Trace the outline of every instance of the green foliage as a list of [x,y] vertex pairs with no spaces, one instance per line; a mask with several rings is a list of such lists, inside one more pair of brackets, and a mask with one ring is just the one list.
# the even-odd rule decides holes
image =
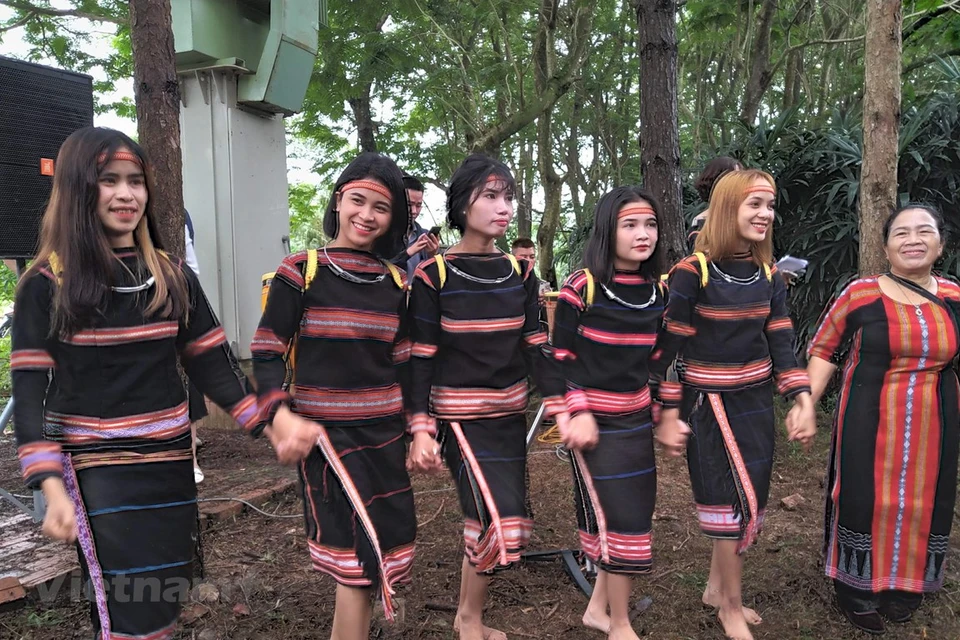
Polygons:
[[4,337],[0,338],[0,397],[5,398],[12,396],[12,381],[9,363],[10,363],[11,341],[9,335]]
[[289,187],[290,230],[291,228],[290,243],[291,251],[300,251],[312,247],[320,246],[324,241],[324,236],[322,230],[322,219],[326,204],[323,195],[329,193],[330,189],[322,189],[316,185],[305,183],[293,183]]
[[[804,257],[811,261],[807,273],[791,290],[791,302],[801,345],[808,341],[827,302],[857,273],[859,239],[858,204],[862,143],[860,114],[835,111],[825,126],[811,129],[802,126],[798,110],[790,110],[771,120],[762,119],[754,130],[743,128],[732,146],[716,151],[743,159],[748,166],[761,167],[773,173],[778,185],[778,224],[775,232],[776,254]],[[917,200],[940,207],[947,221],[948,244],[938,268],[951,277],[960,277],[960,109],[960,69],[953,61],[940,63],[940,81],[934,90],[903,106],[900,140],[899,187],[899,204]]]

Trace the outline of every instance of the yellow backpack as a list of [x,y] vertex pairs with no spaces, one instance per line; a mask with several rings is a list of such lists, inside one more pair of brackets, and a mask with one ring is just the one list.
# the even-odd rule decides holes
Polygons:
[[[318,266],[318,249],[307,249],[307,259],[303,275],[304,283],[300,293],[305,293],[316,277]],[[299,331],[292,336],[286,353],[284,357],[287,372],[284,386],[292,385],[294,376],[296,355],[296,346],[299,336]],[[276,271],[262,275],[261,302],[261,313],[265,310],[268,298],[269,290],[273,280],[276,275]],[[398,268],[389,262],[383,261],[397,287],[403,290],[404,286],[402,277]]]

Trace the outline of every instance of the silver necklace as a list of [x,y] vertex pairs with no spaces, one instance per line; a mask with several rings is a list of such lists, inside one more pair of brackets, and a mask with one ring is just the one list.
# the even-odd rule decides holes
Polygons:
[[155,283],[155,278],[151,275],[146,281],[139,285],[129,286],[111,286],[111,290],[118,293],[137,293],[151,288]]
[[337,276],[350,282],[358,284],[375,284],[381,282],[385,278],[387,273],[386,269],[379,275],[372,279],[365,279],[357,276],[342,268],[331,259],[327,251],[327,247],[323,246],[323,253],[328,262],[327,267]]
[[[907,300],[906,304],[908,304],[914,307],[914,312],[917,317],[923,317],[923,312],[921,307],[924,302],[916,303],[910,302],[910,297],[907,292],[895,276],[892,279],[898,287],[903,294],[905,299]],[[927,287],[922,287],[925,289]]]
[[467,280],[481,284],[493,285],[502,283],[508,280],[515,272],[512,266],[507,274],[502,277],[490,279],[477,277],[467,273],[455,267],[452,261],[447,261],[446,264],[450,271]]
[[710,266],[716,273],[719,277],[728,283],[743,286],[752,284],[758,281],[761,275],[761,268],[758,267],[757,272],[747,278],[738,278],[730,275],[722,271],[714,262],[710,262]]
[[605,284],[601,283],[600,285],[605,295],[612,301],[628,308],[637,310],[644,309],[648,307],[656,301],[657,286],[653,286],[650,298],[647,302],[640,304],[635,304],[629,303],[619,297],[611,291]]

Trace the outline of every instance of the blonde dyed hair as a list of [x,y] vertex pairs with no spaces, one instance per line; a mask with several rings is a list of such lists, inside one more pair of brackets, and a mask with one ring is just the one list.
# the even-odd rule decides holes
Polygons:
[[[703,229],[696,239],[695,251],[703,252],[713,260],[728,258],[740,252],[743,239],[739,232],[739,226],[737,221],[739,209],[748,196],[748,190],[757,180],[765,180],[775,191],[776,187],[773,177],[769,174],[760,170],[751,169],[731,172],[721,177],[714,187],[709,204],[709,214]],[[749,242],[749,251],[756,265],[773,264],[773,230],[771,226],[762,242]]]

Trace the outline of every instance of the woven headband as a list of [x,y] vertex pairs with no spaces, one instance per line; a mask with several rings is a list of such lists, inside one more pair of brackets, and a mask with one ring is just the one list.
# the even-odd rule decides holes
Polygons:
[[350,190],[357,189],[366,189],[374,191],[382,195],[392,202],[392,192],[383,185],[378,182],[370,180],[354,180],[343,185],[340,189],[340,193],[343,194]]
[[620,219],[629,215],[646,214],[657,216],[653,208],[646,204],[631,203],[624,206],[619,212],[617,218]]
[[749,187],[746,191],[747,194],[761,192],[775,194],[776,192],[772,186],[766,185],[764,186],[755,186]]
[[129,151],[116,151],[109,158],[106,152],[102,153],[98,158],[98,166],[107,163],[108,159],[111,161],[130,161],[142,167],[142,162],[139,156]]

